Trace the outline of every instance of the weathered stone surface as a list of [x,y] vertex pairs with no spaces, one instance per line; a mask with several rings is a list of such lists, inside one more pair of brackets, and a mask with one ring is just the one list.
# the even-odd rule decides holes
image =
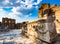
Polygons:
[[[53,20],[55,20],[56,28],[57,33],[60,34],[60,6],[58,6],[54,4],[55,5],[46,4],[42,4],[40,7],[38,16],[40,20],[41,19],[47,19],[50,21],[51,17],[50,19],[48,19],[50,17],[46,15],[48,15],[52,16],[51,15],[56,18]],[[54,12],[51,12],[52,10]],[[45,11],[46,9],[46,13]],[[51,11],[50,10],[51,8]],[[48,14],[48,13],[49,13],[50,14]]]

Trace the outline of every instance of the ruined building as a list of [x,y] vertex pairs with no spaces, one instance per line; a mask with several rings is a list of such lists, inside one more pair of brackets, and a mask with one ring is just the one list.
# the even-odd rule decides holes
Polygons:
[[[25,33],[24,33],[27,37],[30,38],[31,40],[38,42],[38,39],[40,43],[39,44],[43,44],[43,43],[41,43],[41,42],[44,42],[44,43],[51,43],[51,42],[55,41],[56,36],[57,37],[56,29],[57,29],[56,27],[57,27],[55,24],[56,22],[55,21],[56,21],[56,15],[55,14],[57,14],[55,13],[55,9],[53,9],[56,5],[53,5],[51,6],[50,4],[42,4],[39,9],[39,7],[38,18],[39,18],[39,20],[33,21],[32,22],[26,22],[27,25],[26,26],[27,26],[26,31],[24,31]],[[38,43],[35,43],[38,44]],[[41,41],[41,42],[40,41]]]
[[[54,21],[50,22],[49,23],[46,19],[43,19],[35,21],[31,22],[28,22],[27,25],[27,32],[26,34],[25,32],[26,36],[29,36],[27,37],[34,41],[35,40],[36,41],[39,40],[44,41],[48,43],[50,43],[55,40],[55,39],[57,35],[55,25]],[[49,38],[49,39],[48,40],[48,38]],[[36,40],[36,39],[37,39],[38,40]]]
[[[49,41],[50,38],[50,42],[54,39],[55,39],[57,35],[56,31],[56,27],[55,23],[56,17],[55,12],[52,8],[56,6],[56,5],[44,4],[42,4],[39,9],[39,11],[38,18],[41,19],[45,19],[46,21],[45,26],[46,24],[45,30],[48,29],[49,31],[48,32],[50,33],[45,35],[45,39]],[[51,37],[48,39],[46,39],[46,37],[49,38],[47,36]],[[40,38],[41,38],[41,37],[40,36]]]
[[[47,20],[52,21],[52,20],[54,16],[55,21],[54,21],[56,26],[56,30],[59,35],[60,31],[60,6],[58,6],[54,4],[55,5],[46,4],[42,4],[39,9],[39,11],[38,18],[41,19],[49,19]],[[53,16],[52,17],[51,19],[49,15]],[[49,16],[49,17],[48,18],[48,16]]]
[[[16,23],[15,25],[16,29],[22,29],[24,27],[25,27],[26,22],[21,22],[23,23]],[[25,29],[26,28],[24,28],[24,29]]]
[[0,25],[1,27],[1,23],[0,21]]
[[22,35],[25,36],[27,32],[27,22],[23,22],[22,25]]
[[22,29],[22,23],[16,23],[15,26],[16,29]]
[[2,22],[0,22],[0,28],[3,29],[21,29],[25,26],[25,22],[20,23],[16,23],[15,19],[7,18],[2,18]]
[[2,21],[2,28],[7,29],[7,28],[10,29],[15,29],[15,19],[5,18],[3,18]]
[[0,23],[0,30],[1,28],[1,21]]

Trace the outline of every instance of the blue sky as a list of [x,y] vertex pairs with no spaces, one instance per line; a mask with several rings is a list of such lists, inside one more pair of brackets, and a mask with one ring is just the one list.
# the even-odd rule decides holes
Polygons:
[[16,22],[21,22],[28,21],[37,20],[38,18],[38,9],[40,6],[40,4],[45,3],[55,4],[60,5],[60,0],[0,0],[0,21],[2,21],[3,16],[5,18],[6,17],[14,19],[16,19]]

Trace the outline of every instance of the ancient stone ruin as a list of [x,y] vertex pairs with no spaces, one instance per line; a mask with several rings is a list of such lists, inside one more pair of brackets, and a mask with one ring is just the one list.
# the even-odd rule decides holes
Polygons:
[[36,44],[48,44],[53,42],[54,41],[55,41],[56,36],[57,38],[57,34],[56,30],[57,30],[59,26],[57,26],[56,22],[58,21],[59,23],[59,17],[58,19],[59,15],[59,13],[57,16],[57,12],[60,8],[60,6],[53,5],[47,4],[42,4],[39,9],[38,16],[38,20],[30,22],[26,22],[26,25],[24,25],[28,28],[24,29],[25,34],[24,32],[24,34],[25,36],[34,41],[36,41]]

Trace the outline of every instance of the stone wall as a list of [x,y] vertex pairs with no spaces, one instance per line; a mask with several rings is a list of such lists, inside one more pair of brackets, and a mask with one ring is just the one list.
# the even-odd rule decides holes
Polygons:
[[1,27],[1,23],[0,21],[0,25]]
[[[56,20],[54,21],[56,25],[56,30],[58,34],[60,31],[60,6],[55,5],[57,4],[52,5],[48,4],[42,4],[39,9],[38,16],[39,19],[47,19],[49,21]],[[49,19],[49,17],[50,17],[50,18]]]
[[22,29],[22,23],[16,23],[15,26],[16,29]]
[[15,25],[15,19],[5,18],[3,18],[2,21],[2,28],[7,28],[12,29],[16,28],[14,27]]
[[[26,25],[27,27],[25,31],[25,29],[23,30],[25,35],[26,36],[30,39],[34,41],[39,42],[36,40],[40,40],[41,42],[41,40],[49,43],[53,42],[51,41],[55,39],[54,38],[57,36],[56,29],[54,23],[55,22],[49,22],[45,19],[40,19],[40,20],[29,22],[25,23],[28,25]],[[53,36],[52,37],[52,35],[53,35]],[[49,39],[48,40],[48,38],[49,38]]]

